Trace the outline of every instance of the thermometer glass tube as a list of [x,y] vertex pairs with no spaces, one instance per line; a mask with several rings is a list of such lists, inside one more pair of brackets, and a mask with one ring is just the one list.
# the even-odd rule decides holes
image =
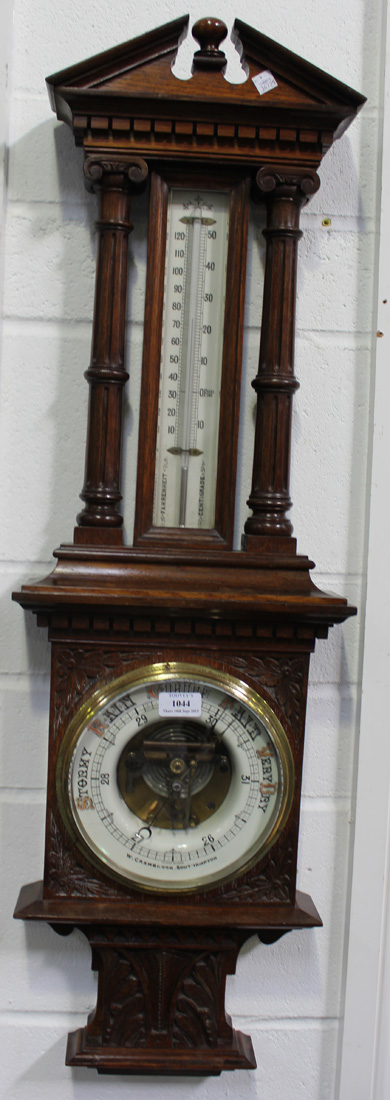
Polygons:
[[210,529],[214,527],[218,453],[218,440],[229,218],[229,192],[177,190],[171,189],[168,207],[161,359],[153,516],[153,522],[156,527]]

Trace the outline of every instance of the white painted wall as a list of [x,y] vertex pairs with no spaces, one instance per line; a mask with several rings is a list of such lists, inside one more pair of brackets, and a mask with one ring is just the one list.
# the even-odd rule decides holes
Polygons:
[[[361,608],[358,620],[333,630],[312,661],[299,867],[299,887],[311,893],[325,921],[323,930],[291,934],[269,949],[251,942],[242,953],[236,978],[229,980],[228,1002],[236,1025],[252,1033],[259,1065],[255,1073],[227,1075],[215,1080],[137,1080],[100,1078],[92,1071],[69,1071],[64,1065],[66,1031],[81,1025],[96,996],[87,947],[78,933],[63,941],[49,929],[12,922],[11,913],[21,884],[42,876],[49,656],[45,634],[10,601],[10,592],[28,576],[45,574],[54,546],[71,538],[83,475],[87,387],[82,376],[89,359],[95,252],[93,227],[97,201],[83,190],[81,157],[68,130],[50,112],[44,76],[182,14],[178,0],[141,7],[132,0],[119,0],[109,7],[100,0],[69,0],[65,8],[50,0],[14,0],[13,35],[9,18],[3,46],[12,70],[12,89],[1,123],[8,145],[4,212],[4,292],[1,337],[2,366],[0,416],[2,629],[0,643],[1,722],[2,907],[0,1037],[3,1065],[0,1095],[6,1100],[120,1099],[131,1086],[143,1100],[155,1097],[245,1097],[250,1100],[337,1100],[348,935],[355,775],[357,756],[366,567],[368,458],[371,446],[371,400],[378,202],[376,179],[380,133],[382,4],[361,0],[282,0],[278,3],[226,2],[218,13],[231,26],[236,15],[370,97],[360,117],[326,157],[321,170],[322,187],[302,215],[296,369],[302,386],[295,400],[292,491],[294,528],[300,551],[315,557],[319,584],[344,593]],[[141,200],[131,243],[129,362],[131,373],[126,429],[125,522],[131,536],[142,317],[142,281],[146,210]],[[237,530],[242,530],[252,454],[250,381],[256,370],[261,272],[261,221],[258,213],[252,226],[244,380],[245,412],[241,434],[240,513]],[[204,8],[189,5],[192,19],[205,14]],[[193,51],[187,42],[184,57]]]
[[[351,908],[343,1036],[343,1051],[339,1100],[385,1100],[390,1094],[390,1057],[389,1038],[390,1016],[390,739],[388,735],[388,688],[390,680],[389,611],[390,601],[390,578],[385,547],[390,534],[390,520],[387,506],[390,430],[387,413],[390,401],[389,354],[390,264],[389,246],[390,232],[390,204],[386,182],[390,165],[390,20],[388,11],[382,34],[384,91],[383,98],[383,139],[380,149],[383,170],[378,173],[378,182],[383,181],[381,200],[380,245],[377,293],[377,347],[373,412],[373,435],[366,609],[358,774]],[[374,776],[372,762],[376,759],[381,763]]]

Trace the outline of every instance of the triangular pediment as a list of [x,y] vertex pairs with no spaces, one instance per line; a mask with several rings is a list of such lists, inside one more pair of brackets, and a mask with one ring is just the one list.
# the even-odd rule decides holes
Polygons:
[[[238,19],[236,19],[233,27],[232,38],[241,55],[243,63],[248,65],[250,69],[255,68],[272,72],[281,88],[291,88],[295,97],[308,102],[330,105],[341,104],[357,110],[365,101],[365,97],[323,71]],[[268,100],[277,94],[275,89],[275,93],[267,93]]]
[[[125,68],[119,73],[103,77],[99,76],[82,86],[86,90],[100,94],[127,96],[149,95],[153,86],[158,83],[161,97],[178,97],[185,99],[196,93],[197,97],[202,98],[201,81],[197,73],[185,80],[178,79],[172,71],[173,55],[168,53],[161,57],[156,57],[138,65],[134,64]],[[248,79],[246,83],[232,84],[221,73],[214,76],[214,91],[216,99],[234,102],[238,101],[259,105],[259,93],[251,79],[269,68],[268,64],[248,62]],[[297,84],[284,78],[276,68],[272,73],[277,86],[267,93],[267,102],[283,107],[287,100],[290,106],[306,106],[326,101],[303,89]],[[208,99],[206,87],[204,98]]]
[[148,33],[92,57],[80,63],[49,76],[46,81],[50,91],[59,87],[78,89],[85,91],[95,91],[100,88],[106,91],[112,86],[134,74],[140,75],[145,68],[149,69],[151,65],[167,60],[169,70],[173,62],[182,39],[186,34],[190,17],[186,15]]
[[364,101],[364,97],[238,19],[234,23],[232,37],[241,56],[243,66],[248,72],[248,81],[238,85],[229,83],[220,72],[198,72],[188,80],[179,80],[172,74],[172,67],[181,41],[187,32],[189,17],[186,15],[148,33],[46,78],[55,110],[55,93],[60,87],[63,95],[67,89],[103,98],[107,95],[132,96],[156,94],[156,85],[160,99],[167,95],[186,99],[195,95],[201,99],[204,84],[204,96],[219,99],[259,104],[261,98],[252,78],[265,70],[272,73],[277,86],[265,93],[267,106],[298,106],[343,104],[356,110]]
[[[331,143],[350,123],[364,102],[364,97],[239,20],[235,21],[232,34],[247,80],[241,83],[230,83],[224,74],[227,62],[222,46],[228,30],[222,22],[212,18],[197,21],[193,33],[201,49],[194,45],[193,76],[180,80],[172,71],[179,46],[188,29],[189,17],[185,16],[51,76],[47,80],[52,106],[58,117],[73,127],[77,144],[94,145],[97,132],[101,134],[100,145],[105,145],[104,134],[113,134],[116,147],[132,146],[142,153],[178,155],[186,133],[191,154],[199,156],[199,141],[214,143],[214,154],[226,161],[230,156],[242,159],[243,141],[247,142],[250,162],[263,150],[262,142],[278,142],[282,154],[284,142],[300,145],[306,157],[308,143],[312,145],[317,164]],[[238,144],[235,151],[228,150],[227,139],[232,136]]]

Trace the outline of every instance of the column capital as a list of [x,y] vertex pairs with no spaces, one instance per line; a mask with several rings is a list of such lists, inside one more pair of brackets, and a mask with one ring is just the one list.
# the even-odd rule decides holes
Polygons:
[[256,175],[256,184],[260,191],[266,194],[283,194],[287,197],[288,192],[292,196],[300,198],[301,202],[307,201],[320,187],[320,179],[315,169],[304,165],[291,165],[291,163],[277,163],[261,166]]
[[104,177],[111,177],[114,185],[130,188],[144,183],[148,175],[148,166],[143,158],[130,155],[121,157],[117,159],[97,154],[87,154],[85,158],[83,168],[85,179],[85,184],[88,190],[95,191],[109,181]]

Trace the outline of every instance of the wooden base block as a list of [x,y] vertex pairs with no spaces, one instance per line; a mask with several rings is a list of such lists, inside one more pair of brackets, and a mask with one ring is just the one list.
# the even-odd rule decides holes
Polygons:
[[192,1050],[184,1049],[132,1049],[126,1050],[122,1048],[103,1049],[97,1044],[94,1048],[86,1037],[86,1029],[83,1028],[69,1034],[67,1047],[66,1064],[70,1066],[82,1066],[96,1069],[100,1074],[167,1075],[198,1076],[218,1076],[223,1070],[246,1069],[256,1069],[256,1062],[250,1037],[238,1031],[233,1031],[231,1044],[225,1047]]

